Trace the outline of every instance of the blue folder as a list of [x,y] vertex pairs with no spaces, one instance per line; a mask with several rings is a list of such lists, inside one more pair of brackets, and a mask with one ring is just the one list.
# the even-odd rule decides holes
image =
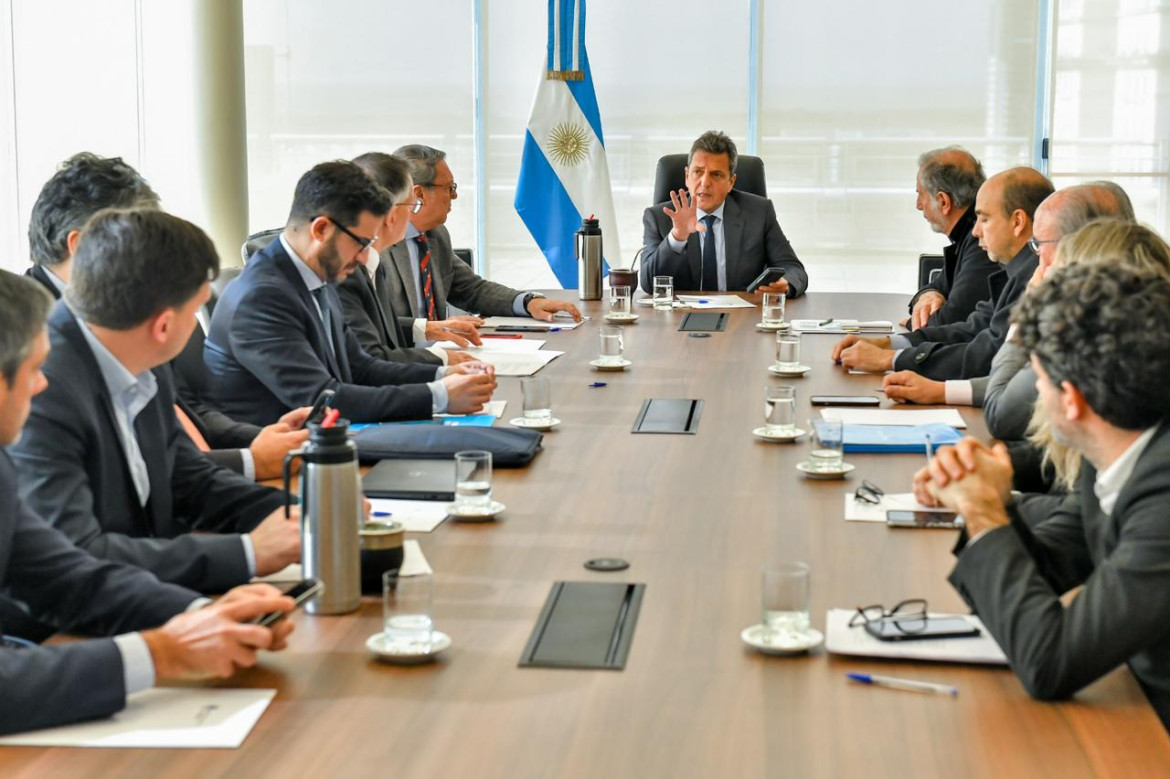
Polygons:
[[844,451],[859,453],[925,453],[925,437],[928,433],[933,446],[953,444],[961,440],[962,434],[954,428],[944,424],[936,423],[932,424],[913,426],[878,425],[844,425]]

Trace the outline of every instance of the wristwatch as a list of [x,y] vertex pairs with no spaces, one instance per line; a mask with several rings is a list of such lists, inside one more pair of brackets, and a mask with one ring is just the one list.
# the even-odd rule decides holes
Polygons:
[[522,299],[522,309],[526,312],[528,312],[528,306],[533,299],[544,298],[547,296],[537,292],[528,292]]

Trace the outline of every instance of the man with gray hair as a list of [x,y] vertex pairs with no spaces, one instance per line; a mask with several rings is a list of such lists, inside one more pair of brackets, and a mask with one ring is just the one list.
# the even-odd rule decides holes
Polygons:
[[981,163],[970,153],[957,145],[924,152],[919,158],[916,184],[917,208],[934,231],[948,236],[950,243],[944,250],[944,265],[938,277],[919,290],[910,301],[910,329],[961,322],[974,311],[976,304],[990,296],[988,279],[998,268],[972,234],[975,223],[974,203],[979,189],[986,179]]
[[686,170],[686,189],[670,193],[671,200],[647,208],[643,216],[644,234],[640,283],[645,292],[651,292],[653,276],[673,276],[675,289],[705,291],[744,290],[767,268],[781,269],[785,276],[758,288],[762,292],[783,293],[792,298],[805,293],[808,283],[807,273],[779,225],[774,207],[770,199],[734,189],[738,155],[734,142],[722,132],[708,130],[692,144]]
[[382,251],[381,261],[387,265],[388,292],[394,309],[402,315],[409,313],[409,328],[416,342],[449,340],[451,333],[445,322],[448,303],[473,314],[488,316],[524,316],[549,322],[560,311],[579,321],[581,316],[576,307],[567,301],[549,299],[536,292],[523,292],[483,278],[455,255],[445,223],[453,200],[458,199],[457,186],[443,151],[417,143],[399,148],[392,154],[407,161],[413,182],[412,197],[422,202],[420,209],[411,215],[404,239]]

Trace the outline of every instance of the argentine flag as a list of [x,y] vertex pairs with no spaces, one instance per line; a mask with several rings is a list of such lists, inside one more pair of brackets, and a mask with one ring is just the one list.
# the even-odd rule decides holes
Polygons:
[[621,258],[601,121],[585,47],[585,0],[549,0],[549,39],[544,71],[538,86],[525,138],[514,207],[541,249],[558,280],[564,289],[578,286],[578,265],[574,248],[575,234],[584,218],[594,215],[599,221],[603,236],[603,258],[621,267]]

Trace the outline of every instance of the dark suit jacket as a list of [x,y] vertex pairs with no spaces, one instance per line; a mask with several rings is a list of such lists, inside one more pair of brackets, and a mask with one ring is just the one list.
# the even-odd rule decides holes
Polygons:
[[437,370],[433,365],[393,363],[374,358],[362,349],[353,332],[345,324],[335,286],[326,284],[325,293],[334,314],[331,318],[334,351],[328,346],[327,335],[310,292],[278,239],[253,256],[241,275],[228,286],[215,308],[204,352],[205,363],[212,378],[211,401],[232,418],[258,424],[268,424],[295,407],[310,406],[323,388],[336,391],[333,406],[352,422],[429,418],[432,413],[432,394],[424,383],[435,379]]
[[[501,284],[483,279],[454,254],[449,234],[445,226],[440,225],[426,232],[431,262],[435,307],[439,319],[445,318],[448,303],[469,312],[486,316],[514,316],[513,302],[521,292]],[[425,311],[420,311],[418,300],[419,292],[415,282],[407,242],[415,239],[409,238],[382,251],[380,267],[386,267],[388,284],[386,288],[393,309],[409,330],[409,319],[426,317]]]
[[1038,264],[1038,257],[1026,245],[1005,267],[990,277],[988,283],[992,293],[990,301],[981,301],[965,321],[951,325],[929,326],[906,334],[913,346],[902,351],[895,361],[895,370],[910,370],[935,380],[979,378],[990,375],[992,359],[1003,344],[1010,322],[1011,310],[1024,291]]
[[[806,271],[780,227],[771,200],[733,189],[726,198],[723,216],[728,290],[743,290],[767,267],[784,268],[789,286],[788,297],[795,297],[807,291],[808,279]],[[641,286],[646,293],[652,292],[653,277],[659,275],[673,276],[675,290],[698,290],[701,285],[701,232],[688,237],[682,253],[675,253],[668,242],[672,224],[662,209],[671,203],[660,203],[645,210],[643,217],[644,235],[640,275]]]
[[[1056,504],[1054,499],[1028,501],[1010,508],[1012,526],[987,533],[971,546],[963,548],[949,580],[978,614],[1005,653],[1029,693],[1041,699],[1065,698],[1122,664],[1127,662],[1165,724],[1170,727],[1170,561],[1170,429],[1165,424],[1154,435],[1108,517],[1100,508],[1093,487],[1098,472],[1086,461],[1077,490]],[[1085,586],[1068,607],[1061,606],[1060,595],[1080,585]]]
[[43,368],[49,387],[35,398],[21,440],[11,448],[19,472],[21,496],[31,510],[96,557],[133,564],[155,573],[160,579],[207,592],[221,592],[250,579],[240,533],[249,532],[284,501],[281,491],[256,485],[204,458],[180,427],[173,409],[174,389],[169,366],[157,368],[158,393],[136,418],[135,431],[150,477],[150,496],[145,508],[139,502],[119,436],[111,399],[96,360],[73,315],[64,302],[59,302],[48,319],[52,350]]
[[336,287],[343,307],[346,323],[354,333],[363,349],[378,359],[397,362],[415,362],[440,365],[442,361],[438,356],[423,348],[414,348],[409,345],[414,341],[404,333],[396,316],[389,288],[390,284],[385,263],[380,262],[374,273],[377,280],[377,286],[372,282],[368,273],[364,268],[359,268]]
[[[199,593],[159,582],[153,575],[134,567],[99,561],[81,550],[31,512],[18,497],[17,476],[9,456],[0,449],[0,587],[6,595],[28,603],[37,616],[70,633],[108,636],[155,627],[187,608]],[[126,700],[121,656],[113,640],[103,639],[30,649],[0,648],[0,679],[3,685],[3,704],[0,708],[0,735],[107,716],[123,709]]]
[[61,299],[61,294],[55,284],[50,279],[46,270],[38,264],[35,264],[25,271],[24,275],[38,282],[52,295],[54,299]]
[[932,282],[924,287],[911,299],[909,307],[911,312],[920,295],[927,291],[938,291],[946,297],[944,305],[929,318],[928,325],[933,326],[962,322],[972,313],[979,302],[989,298],[988,278],[1000,269],[999,265],[990,259],[972,233],[975,222],[975,212],[972,206],[966,210],[949,234],[950,244],[943,250],[944,262],[942,273]]

